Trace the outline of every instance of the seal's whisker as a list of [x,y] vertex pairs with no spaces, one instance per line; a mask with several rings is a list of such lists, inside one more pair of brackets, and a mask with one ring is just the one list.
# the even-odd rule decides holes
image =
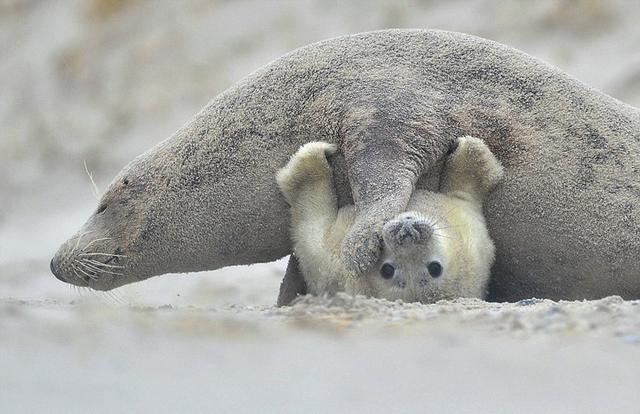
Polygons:
[[94,231],[89,231],[82,233],[78,238],[76,244],[73,249],[72,252],[73,253],[76,251],[82,238],[86,235],[93,232]]
[[99,241],[103,241],[110,240],[113,238],[107,237],[103,237],[105,238],[101,238],[95,239],[91,241],[86,245],[82,248],[82,251],[86,250],[86,249],[94,243]]
[[444,215],[445,217],[454,210],[458,208],[460,208],[462,207],[458,205],[454,205],[454,206],[445,212]]
[[128,256],[124,255],[117,254],[103,253],[81,253],[77,256],[105,256],[112,257],[125,258]]
[[81,262],[84,268],[92,271],[97,274],[100,274],[102,271],[103,270],[99,268],[86,262],[83,260],[81,260]]
[[101,272],[96,272],[95,270],[88,268],[85,264],[80,262],[76,262],[78,265],[78,270],[80,271],[92,280],[97,280],[100,273]]
[[99,295],[105,302],[109,304],[113,304],[111,299],[105,292],[101,291],[100,290]]
[[113,296],[109,291],[102,291],[103,296],[109,299],[113,302],[117,302]]
[[114,304],[118,304],[113,298],[113,297],[109,295],[107,291],[100,291],[99,293],[100,297],[106,301],[108,303],[114,305]]
[[84,165],[85,171],[89,179],[92,186],[92,191],[95,198],[98,199],[100,198],[100,193],[96,184],[93,178],[93,174],[89,171],[86,161],[86,160],[83,161]]
[[437,237],[440,237],[454,240],[459,241],[460,241],[460,239],[456,237],[450,236],[446,236],[442,234],[439,234],[434,232],[433,235]]
[[124,266],[118,265],[113,265],[105,263],[100,262],[95,260],[83,258],[82,260],[83,260],[96,266],[100,267],[115,268],[120,269],[124,268]]
[[465,225],[461,224],[462,225],[453,225],[444,227],[434,228],[432,229],[435,230],[442,230],[446,229],[455,228],[459,227],[466,226],[466,223]]
[[84,266],[85,266],[89,269],[93,270],[99,274],[101,273],[105,273],[109,274],[118,275],[122,276],[123,274],[124,273],[111,271],[104,269],[102,269],[85,261],[83,261]]
[[130,304],[129,301],[130,300],[127,300],[125,295],[118,291],[113,291],[113,293],[121,302],[123,304],[128,306]]
[[[447,217],[449,213],[450,213],[454,210],[458,208],[462,208],[462,207],[458,205],[454,205],[454,206],[447,210],[442,216],[443,217]],[[433,219],[434,223],[435,224],[439,223],[440,220],[439,220],[434,217]]]
[[[80,272],[88,277],[92,280],[97,280],[97,275],[92,275],[82,268],[82,266],[80,266],[76,269]],[[79,263],[77,264],[81,265],[83,264]],[[91,269],[86,269],[89,270]],[[81,277],[80,279],[82,279]]]
[[114,300],[118,303],[121,304],[126,304],[124,300],[120,297],[117,295],[115,291],[105,291],[105,293],[109,295]]
[[73,264],[71,264],[71,268],[73,271],[73,276],[77,279],[81,279],[79,280],[83,279],[78,275],[78,272],[76,268]]

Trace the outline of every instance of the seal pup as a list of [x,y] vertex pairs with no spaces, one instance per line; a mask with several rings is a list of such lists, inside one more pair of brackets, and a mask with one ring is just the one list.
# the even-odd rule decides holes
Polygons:
[[[515,300],[534,296],[555,299],[589,299],[612,295],[640,298],[640,111],[595,90],[555,68],[513,48],[466,34],[425,30],[386,30],[336,38],[303,47],[274,61],[214,98],[205,108],[167,140],[132,161],[115,177],[86,223],[59,250],[51,262],[52,273],[65,282],[106,290],[164,273],[208,270],[233,265],[272,261],[291,253],[288,207],[272,177],[303,144],[321,139],[337,145],[343,157],[335,171],[339,204],[355,204],[357,218],[343,245],[341,255],[347,268],[361,271],[379,260],[382,224],[406,209],[412,193],[430,175],[455,138],[468,135],[482,139],[505,167],[504,181],[487,199],[485,217],[497,250],[488,299]],[[296,263],[291,264],[287,280],[295,279]]]
[[356,219],[355,207],[351,205],[338,208],[332,173],[327,157],[335,154],[336,146],[325,142],[313,142],[303,145],[277,175],[277,183],[291,209],[291,234],[294,252],[300,264],[309,293],[317,295],[332,295],[339,291],[408,302],[432,303],[438,300],[465,297],[484,298],[494,256],[494,247],[485,224],[482,208],[482,202],[503,176],[503,168],[482,141],[471,137],[462,137],[455,141],[455,150],[446,160],[440,193],[418,190],[412,195],[406,211],[384,224],[382,232],[383,248],[380,260],[364,277],[350,278],[340,258],[341,243]]

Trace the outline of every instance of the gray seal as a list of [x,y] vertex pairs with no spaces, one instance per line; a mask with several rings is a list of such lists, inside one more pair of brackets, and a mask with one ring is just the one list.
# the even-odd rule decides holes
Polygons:
[[[405,209],[414,189],[437,173],[435,167],[455,138],[470,135],[482,139],[505,167],[504,181],[485,203],[485,217],[497,251],[488,298],[496,300],[515,300],[532,296],[559,299],[595,298],[615,294],[628,298],[640,298],[640,214],[639,210],[640,182],[640,111],[589,87],[557,69],[513,48],[465,34],[422,30],[386,30],[336,38],[304,47],[272,62],[213,99],[202,111],[171,137],[132,161],[113,180],[85,225],[60,248],[50,265],[59,280],[104,291],[159,274],[214,269],[232,265],[271,261],[291,253],[287,207],[273,176],[302,144],[320,139],[336,145],[341,156],[335,171],[340,204],[355,203],[356,220],[342,247],[342,258],[349,271],[361,272],[378,258],[382,224]],[[286,279],[296,281],[296,263],[291,263]]]

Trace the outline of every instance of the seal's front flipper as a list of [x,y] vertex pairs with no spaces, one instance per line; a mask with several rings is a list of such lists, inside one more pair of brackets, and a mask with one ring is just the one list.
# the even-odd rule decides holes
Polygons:
[[[313,209],[314,203],[324,204],[329,203],[335,204],[336,197],[332,179],[332,170],[327,158],[334,154],[337,149],[335,145],[324,142],[309,142],[301,147],[291,158],[285,167],[279,170],[276,176],[277,184],[288,203],[292,207],[294,216],[297,210],[302,210],[302,214],[308,209]],[[332,206],[327,210],[336,210],[337,206]]]
[[[322,258],[331,254],[333,241],[337,237],[341,239],[340,234],[336,234],[335,227],[339,215],[335,190],[333,183],[333,171],[327,159],[337,150],[335,145],[323,142],[311,142],[302,146],[292,157],[285,167],[278,172],[276,177],[278,185],[290,206],[291,220],[290,238],[294,245],[294,251],[299,261],[300,267],[304,272],[305,291],[315,294],[322,293],[330,293],[331,288],[335,290],[336,282],[344,272],[325,269],[328,265]],[[292,259],[282,286],[279,303],[289,303],[299,292],[297,279],[301,279],[295,259]],[[330,259],[331,264],[339,261]],[[292,281],[286,279],[295,277]],[[289,284],[294,283],[293,289]]]
[[378,154],[374,157],[368,157],[361,153],[355,159],[351,160],[347,157],[350,181],[353,192],[356,211],[356,220],[343,241],[341,251],[343,264],[347,271],[353,276],[364,274],[378,261],[382,246],[382,227],[386,221],[394,217],[405,209],[413,191],[417,174],[404,167],[405,163],[402,159],[403,154],[390,148],[388,153]]
[[438,134],[440,127],[437,116],[416,94],[402,90],[386,90],[371,101],[357,104],[347,112],[343,121],[344,138],[341,145],[345,158],[356,211],[356,220],[350,232],[342,243],[342,261],[348,272],[357,275],[367,272],[378,259],[382,244],[381,232],[384,222],[394,217],[406,209],[418,178],[446,154],[451,139],[445,134]]
[[281,282],[279,294],[277,301],[277,307],[288,306],[299,296],[307,294],[307,287],[299,267],[298,261],[294,254],[290,254],[289,260],[285,274],[282,282]]
[[501,164],[482,140],[468,136],[456,139],[453,149],[447,158],[440,188],[441,192],[462,198],[470,198],[481,204],[487,195],[500,181],[505,173]]

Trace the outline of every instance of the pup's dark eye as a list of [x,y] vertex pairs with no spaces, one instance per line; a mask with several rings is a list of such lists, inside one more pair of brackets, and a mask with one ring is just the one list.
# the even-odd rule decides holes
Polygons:
[[386,263],[380,268],[380,273],[383,278],[388,279],[392,278],[395,272],[395,269],[393,265]]
[[129,183],[129,181],[126,177],[122,182],[124,186],[127,186]]
[[437,261],[431,261],[427,266],[428,271],[431,276],[435,278],[441,276],[443,269],[441,264]]

